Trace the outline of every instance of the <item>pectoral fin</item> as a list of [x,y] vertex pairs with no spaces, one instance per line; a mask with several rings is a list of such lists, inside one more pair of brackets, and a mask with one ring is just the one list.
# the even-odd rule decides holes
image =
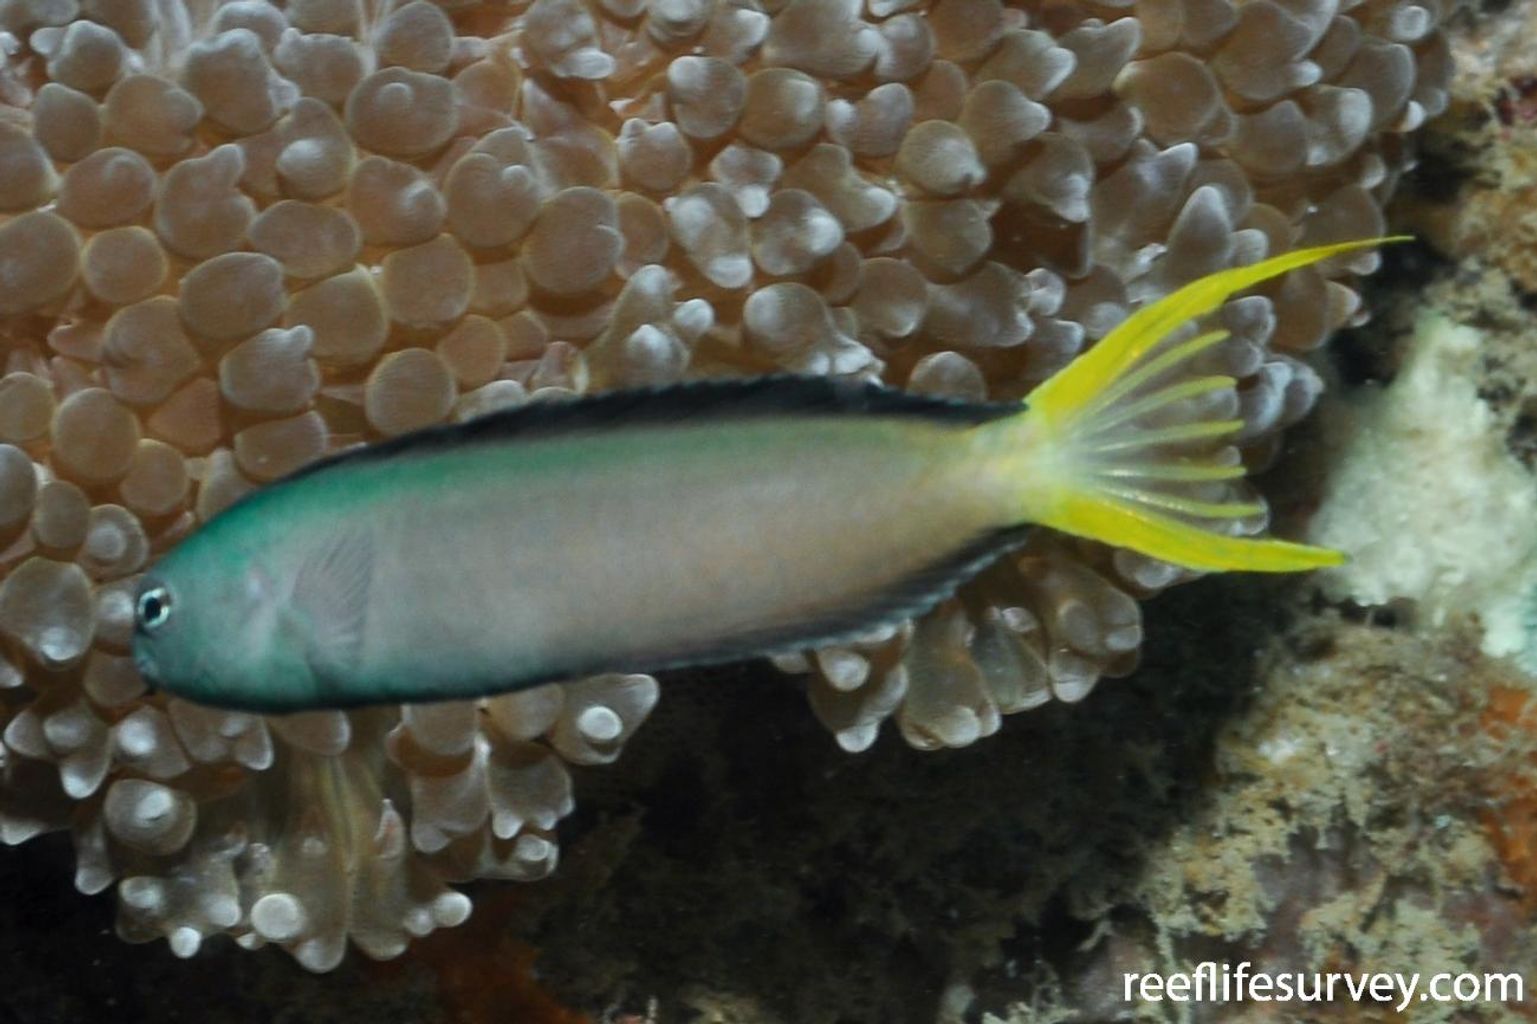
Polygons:
[[374,563],[372,543],[363,530],[342,528],[333,532],[324,544],[319,545],[296,575],[289,614],[295,620],[296,630],[303,638],[310,666],[320,680],[344,677],[354,671],[360,660]]

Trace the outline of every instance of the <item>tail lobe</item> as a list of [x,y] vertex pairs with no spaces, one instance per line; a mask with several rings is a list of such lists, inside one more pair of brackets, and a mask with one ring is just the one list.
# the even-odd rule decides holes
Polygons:
[[1341,564],[1345,556],[1332,550],[1267,538],[1236,537],[1233,532],[1265,514],[1264,504],[1243,498],[1236,490],[1244,471],[1227,439],[1240,431],[1234,378],[1220,374],[1192,375],[1191,362],[1228,338],[1224,330],[1170,343],[1170,335],[1185,323],[1213,311],[1236,292],[1325,259],[1402,238],[1378,238],[1303,249],[1201,278],[1131,315],[1101,341],[1030,395],[1025,413],[997,426],[1012,433],[1028,520],[1129,549],[1194,570],[1288,572]]

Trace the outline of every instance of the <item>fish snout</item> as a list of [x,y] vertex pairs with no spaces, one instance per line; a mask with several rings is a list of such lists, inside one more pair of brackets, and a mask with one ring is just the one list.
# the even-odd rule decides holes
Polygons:
[[149,643],[143,635],[139,634],[134,637],[132,656],[136,669],[149,690],[154,691],[161,686],[159,668]]

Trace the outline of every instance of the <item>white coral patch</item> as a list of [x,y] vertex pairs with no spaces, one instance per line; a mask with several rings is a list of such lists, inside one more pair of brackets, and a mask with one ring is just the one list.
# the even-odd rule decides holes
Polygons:
[[1524,615],[1537,581],[1537,483],[1506,450],[1491,409],[1478,396],[1474,382],[1482,345],[1477,330],[1429,316],[1419,324],[1401,373],[1388,387],[1334,413],[1331,426],[1341,448],[1326,499],[1313,522],[1310,540],[1347,551],[1351,563],[1327,573],[1324,583],[1334,595],[1369,605],[1410,598],[1437,624],[1456,614],[1473,613],[1483,628],[1483,647],[1490,654],[1533,654]]

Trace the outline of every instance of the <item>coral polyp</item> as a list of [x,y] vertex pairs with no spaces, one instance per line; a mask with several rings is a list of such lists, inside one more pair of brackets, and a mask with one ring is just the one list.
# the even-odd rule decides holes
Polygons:
[[[659,696],[650,676],[604,676],[479,703],[273,718],[211,711],[145,691],[127,655],[135,580],[156,556],[238,497],[327,453],[515,404],[614,387],[782,371],[855,377],[969,399],[1022,397],[1135,308],[1205,273],[1307,245],[1381,234],[1382,204],[1409,158],[1405,135],[1444,107],[1448,59],[1435,0],[1004,5],[998,0],[540,0],[524,3],[327,0],[17,0],[0,5],[0,782],[0,841],[70,828],[83,892],[119,884],[121,934],[191,955],[209,935],[284,946],[314,971],[335,966],[350,940],[380,958],[469,911],[450,883],[478,877],[537,879],[556,866],[556,825],[573,807],[569,765],[612,762]],[[811,708],[849,751],[869,746],[888,717],[916,747],[962,746],[997,729],[1002,715],[1087,695],[1100,677],[1130,671],[1142,637],[1137,600],[1184,578],[1170,565],[1045,535],[921,621],[782,663],[806,672]],[[1300,356],[1362,313],[1348,277],[1376,266],[1366,254],[1310,270],[1224,307],[1248,465],[1263,466],[1320,389]]]

